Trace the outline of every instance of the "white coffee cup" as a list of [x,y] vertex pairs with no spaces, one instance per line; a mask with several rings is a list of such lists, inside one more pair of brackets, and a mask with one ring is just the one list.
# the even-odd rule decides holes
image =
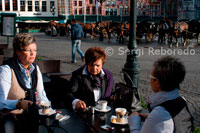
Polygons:
[[98,102],[98,106],[99,110],[106,110],[107,104],[108,102],[104,100],[99,100]]
[[49,114],[50,110],[51,102],[49,101],[42,101],[41,100],[40,105],[42,109],[42,113],[45,114]]
[[120,123],[124,123],[126,118],[126,114],[127,110],[124,108],[116,108],[115,110],[117,118],[117,120],[116,121]]

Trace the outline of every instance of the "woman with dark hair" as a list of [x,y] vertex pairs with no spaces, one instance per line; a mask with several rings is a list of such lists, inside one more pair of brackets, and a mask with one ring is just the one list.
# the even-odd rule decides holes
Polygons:
[[[26,33],[21,33],[23,34],[19,34],[14,38],[13,42],[13,46],[14,52],[13,57],[4,62],[2,66],[0,66],[0,112],[8,112],[11,114],[23,114],[24,111],[27,111],[28,107],[30,106],[34,103],[42,101],[48,101],[46,94],[44,90],[42,76],[39,67],[35,64],[33,63],[36,57],[37,51],[37,47],[35,38],[30,34]],[[13,129],[12,122],[5,121],[5,126],[6,132],[12,132]]]
[[78,110],[82,110],[86,109],[86,106],[94,106],[97,101],[101,99],[109,99],[111,95],[113,84],[113,78],[111,72],[103,68],[103,66],[106,60],[106,56],[105,52],[102,48],[98,47],[92,47],[87,50],[85,54],[85,65],[72,73],[72,76],[70,82],[71,85],[67,96],[68,100],[67,101],[72,105],[73,109]]
[[[148,76],[151,80],[151,86],[154,94],[150,96],[149,101],[149,105],[148,105],[150,113],[149,115],[145,114],[138,113],[136,112],[131,114],[129,118],[129,124],[131,133],[140,133],[138,132],[147,133],[175,133],[173,132],[180,133],[191,133],[193,129],[193,118],[189,110],[186,102],[179,94],[180,84],[184,79],[186,71],[184,66],[182,62],[178,59],[170,56],[166,56],[161,58],[154,63],[152,73]],[[146,118],[144,123],[141,128],[141,117]]]

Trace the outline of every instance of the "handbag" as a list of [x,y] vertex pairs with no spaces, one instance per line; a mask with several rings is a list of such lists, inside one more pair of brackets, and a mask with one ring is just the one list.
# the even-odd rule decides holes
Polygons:
[[[133,112],[142,110],[141,101],[138,91],[139,90],[135,87],[133,82],[130,77],[126,72],[122,71],[121,74],[123,73],[126,78],[128,78],[132,84],[132,86],[128,85],[124,82],[122,82],[116,83],[115,88],[115,99],[113,105],[116,109],[117,107],[126,108],[129,112]],[[121,77],[123,80],[122,76]]]

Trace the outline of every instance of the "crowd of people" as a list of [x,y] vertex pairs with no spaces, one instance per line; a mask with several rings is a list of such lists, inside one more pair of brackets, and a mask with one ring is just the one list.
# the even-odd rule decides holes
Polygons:
[[[24,127],[27,122],[22,121],[21,117],[15,117],[22,115],[27,111],[30,111],[30,107],[38,105],[41,101],[49,101],[45,92],[43,82],[42,75],[38,66],[34,62],[37,52],[37,46],[36,39],[30,33],[21,33],[16,36],[13,41],[13,51],[14,49],[13,57],[5,61],[0,67],[0,127],[0,131],[8,133],[18,132],[22,133],[27,131],[25,130],[18,130],[16,122],[24,122]],[[149,114],[143,114],[139,112],[133,112],[128,119],[128,123],[130,127],[130,131],[134,133],[142,132],[143,133],[160,133],[164,132],[169,133],[187,133],[192,132],[193,123],[192,116],[188,108],[187,103],[179,94],[180,84],[184,79],[186,72],[185,67],[179,59],[170,56],[166,56],[155,61],[152,72],[149,76],[151,81],[151,86],[154,93],[150,96],[148,104],[149,106]],[[69,86],[66,86],[66,93],[65,101],[67,105],[75,111],[84,111],[89,106],[95,106],[98,101],[103,99],[109,102],[114,100],[114,94],[115,94],[113,77],[111,72],[103,67],[106,62],[106,55],[104,49],[97,47],[91,47],[84,53],[80,50],[82,31],[79,25],[73,19],[72,24],[72,33],[71,37],[72,41],[72,62],[75,63],[76,59],[74,55],[76,47],[85,64],[73,72],[71,77]],[[13,114],[9,117],[1,118],[4,114]],[[145,119],[143,126],[141,126],[141,119]]]

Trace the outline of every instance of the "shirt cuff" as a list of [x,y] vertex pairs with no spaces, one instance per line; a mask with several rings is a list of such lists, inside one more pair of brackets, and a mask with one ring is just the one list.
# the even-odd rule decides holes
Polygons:
[[76,108],[76,103],[80,100],[78,99],[74,99],[72,103],[72,106],[75,111]]
[[134,116],[130,116],[128,120],[129,128],[130,126],[130,131],[139,130],[141,130],[141,117],[136,115],[132,115]]
[[4,104],[3,102],[0,108],[0,110],[4,109],[5,108],[11,110],[15,110],[16,109],[16,105],[18,101],[19,100],[6,100],[5,102],[4,100]]

